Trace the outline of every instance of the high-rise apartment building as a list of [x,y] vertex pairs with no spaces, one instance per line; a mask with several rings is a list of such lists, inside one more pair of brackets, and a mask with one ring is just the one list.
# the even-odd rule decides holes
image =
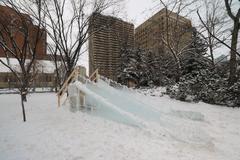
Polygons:
[[146,21],[136,28],[135,33],[135,45],[138,47],[152,51],[154,54],[154,58],[158,58],[160,56],[166,55],[170,55],[169,52],[169,48],[170,47],[165,44],[167,43],[176,49],[179,49],[191,41],[191,27],[192,29],[191,21],[177,14],[166,9],[161,10]]
[[95,71],[93,70],[99,69],[99,73],[104,76],[113,80],[117,80],[117,74],[118,68],[120,64],[120,52],[122,47],[129,47],[134,48],[134,25],[117,18],[111,16],[107,16],[95,13],[91,16],[90,21],[90,27],[89,32],[90,36],[89,41],[89,75]]

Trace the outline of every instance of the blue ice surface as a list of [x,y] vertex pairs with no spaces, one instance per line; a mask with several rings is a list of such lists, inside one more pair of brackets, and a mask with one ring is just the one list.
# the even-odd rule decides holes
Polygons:
[[[191,142],[204,145],[210,141],[210,139],[201,128],[197,127],[198,121],[204,121],[204,116],[200,113],[196,112],[188,111],[169,110],[169,113],[164,112],[154,106],[149,105],[143,100],[147,100],[149,98],[143,98],[140,94],[140,96],[132,91],[127,89],[119,89],[112,87],[105,81],[100,80],[96,83],[88,82],[78,87],[85,91],[86,97],[86,103],[95,107],[96,109],[88,113],[95,116],[101,117],[105,119],[114,121],[141,128],[141,129],[146,126],[146,128],[150,126],[151,128],[152,121],[154,126],[157,125],[162,126],[155,130],[151,130],[151,132],[160,131],[162,135],[169,134],[169,136],[175,139],[175,140],[188,143]],[[186,134],[190,134],[192,136],[186,136]],[[185,126],[183,125],[182,120],[185,124]],[[208,139],[207,141],[204,139]]]
[[[85,84],[87,88],[96,94],[102,97],[107,101],[115,106],[116,106],[121,110],[130,114],[139,119],[146,121],[152,121],[159,122],[160,120],[160,112],[152,107],[147,105],[147,102],[143,103],[138,98],[134,97],[134,93],[132,91],[121,89],[117,89],[111,86],[103,80],[99,80],[97,84],[91,83],[87,83]],[[92,99],[91,95],[86,95],[86,100],[90,105],[94,105],[94,107],[96,107],[95,111],[88,113],[90,114],[108,119],[135,126],[142,126],[142,125],[131,117],[122,114],[112,108],[105,106],[100,101]]]

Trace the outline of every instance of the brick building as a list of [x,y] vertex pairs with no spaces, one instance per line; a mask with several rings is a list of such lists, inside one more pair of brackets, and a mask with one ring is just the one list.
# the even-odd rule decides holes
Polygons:
[[[1,35],[0,38],[5,39],[3,40],[8,42],[7,43],[8,47],[12,48],[13,45],[12,45],[9,34],[4,30],[4,27],[6,27],[10,30],[15,42],[18,47],[22,47],[24,44],[24,39],[26,36],[22,33],[25,32],[20,30],[23,29],[28,29],[30,45],[32,45],[32,47],[36,45],[36,50],[37,54],[36,53],[36,58],[40,60],[47,60],[51,58],[47,55],[46,49],[47,50],[46,42],[47,34],[46,36],[46,32],[43,28],[39,30],[37,26],[33,24],[32,20],[29,15],[23,14],[19,14],[18,12],[11,8],[7,6],[1,6],[0,4],[0,31]],[[0,45],[0,57],[5,57],[5,55],[2,47]],[[35,44],[38,35],[39,37],[37,44]],[[23,25],[27,25],[27,27],[23,27]],[[39,33],[37,36],[38,29]]]
[[117,80],[117,71],[120,64],[120,52],[121,48],[127,46],[133,48],[134,46],[134,25],[117,18],[111,16],[107,16],[99,14],[92,14],[90,21],[90,28],[89,35],[90,33],[89,44],[89,75],[94,72],[94,70],[98,68],[100,74],[104,76],[113,80]]
[[[38,26],[34,25],[29,15],[20,13],[12,8],[5,6],[0,6],[0,40],[6,43],[8,47],[15,51],[13,47],[13,41],[17,47],[16,53],[19,54],[19,51],[24,44],[24,40],[27,36],[23,33],[28,29],[28,39],[30,42],[30,48],[36,46],[36,58],[38,61],[39,71],[35,78],[33,84],[35,85],[30,87],[55,87],[55,79],[54,68],[50,65],[46,65],[46,63],[51,64],[49,55],[47,55],[47,44],[46,40],[47,36],[45,29],[39,29]],[[19,83],[16,78],[9,69],[4,66],[4,65],[0,63],[0,88],[15,88],[19,86]],[[17,71],[18,63],[15,58],[9,56],[12,55],[8,54],[9,58],[9,62]],[[3,46],[0,45],[0,57],[4,62],[6,57]],[[26,27],[22,26],[26,24]],[[37,34],[39,30],[39,36]],[[13,40],[11,41],[11,37]],[[36,44],[36,40],[38,40]],[[42,61],[47,60],[49,61]],[[41,63],[41,68],[40,66]]]

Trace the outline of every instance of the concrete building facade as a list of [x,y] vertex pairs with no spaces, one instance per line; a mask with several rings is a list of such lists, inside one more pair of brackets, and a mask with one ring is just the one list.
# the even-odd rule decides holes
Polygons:
[[117,71],[120,64],[120,54],[121,48],[126,47],[134,48],[134,25],[117,18],[111,16],[107,16],[99,14],[93,14],[90,19],[90,28],[89,32],[90,36],[89,41],[89,76],[97,69],[99,69],[99,74],[104,76],[113,80],[117,80]]

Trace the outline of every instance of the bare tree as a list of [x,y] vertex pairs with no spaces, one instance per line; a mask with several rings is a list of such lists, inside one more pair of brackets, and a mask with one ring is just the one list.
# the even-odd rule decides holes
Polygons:
[[[50,38],[51,44],[49,49],[53,55],[53,58],[55,62],[56,72],[58,79],[58,84],[60,88],[66,78],[70,75],[77,63],[80,55],[84,52],[84,45],[88,39],[90,35],[88,34],[89,28],[90,16],[94,13],[100,13],[107,9],[118,2],[117,0],[112,1],[110,0],[72,0],[68,1],[64,0],[55,0],[51,1],[43,1],[42,13],[46,15],[46,23],[44,23],[47,29],[48,37]],[[60,74],[64,75],[63,79],[61,78]]]
[[237,54],[233,50],[237,51],[238,38],[240,27],[240,8],[238,8],[238,10],[236,14],[234,16],[233,9],[232,0],[225,0],[225,4],[227,12],[230,18],[232,19],[233,23],[232,35],[231,42],[231,46],[232,50],[230,52],[230,71],[229,80],[229,84],[233,84],[237,79],[236,80],[237,63],[236,56]]
[[240,58],[240,54],[237,49],[238,39],[239,32],[240,28],[240,8],[237,8],[237,12],[234,16],[233,9],[232,10],[233,6],[232,0],[225,0],[225,5],[227,12],[229,16],[233,21],[233,26],[231,36],[231,45],[229,45],[211,32],[208,27],[203,20],[198,10],[197,13],[200,20],[210,35],[214,38],[219,42],[225,46],[230,49],[230,71],[228,83],[231,85],[236,82],[237,78],[237,56],[239,56]]
[[204,22],[205,26],[203,24],[199,25],[202,26],[200,27],[206,30],[205,27],[206,26],[208,28],[209,32],[207,32],[206,37],[206,38],[208,42],[208,46],[211,60],[213,67],[215,66],[214,55],[214,50],[222,46],[222,44],[212,36],[213,34],[216,38],[217,37],[223,41],[226,41],[229,36],[228,34],[227,36],[227,32],[229,28],[224,24],[228,23],[228,21],[227,16],[225,11],[224,13],[224,3],[220,0],[213,1],[211,0],[203,0],[203,5],[204,5],[203,9],[205,10],[205,14],[204,17],[205,21]]
[[[89,28],[90,18],[93,13],[100,13],[121,2],[123,0],[54,0],[50,1],[44,0],[46,1],[41,1],[41,11],[42,15],[45,15],[45,21],[41,21],[41,25],[46,28],[48,36],[48,49],[55,64],[56,69],[57,81],[59,87],[61,87],[67,77],[70,75],[77,63],[80,55],[86,52],[84,46],[87,41],[89,37]],[[32,5],[29,5],[29,3],[25,3],[25,6],[21,9],[33,17],[37,19],[38,17],[36,10],[32,9]],[[35,6],[38,6],[40,0],[36,0],[32,2],[35,3]],[[22,3],[20,0],[18,3]]]
[[193,49],[190,47],[193,41],[191,38],[192,32],[192,28],[191,21],[187,20],[184,16],[180,16],[187,7],[191,6],[191,5],[195,2],[191,0],[189,1],[179,0],[173,1],[170,3],[166,3],[162,0],[160,0],[160,3],[164,6],[165,10],[165,19],[164,34],[161,38],[161,39],[164,44],[164,46],[171,55],[172,55],[174,63],[175,63],[177,72],[176,78],[177,82],[180,77],[181,65],[180,58],[183,54],[188,52]]
[[[40,39],[43,38],[45,31],[40,28],[41,22],[41,12],[38,12],[38,20],[37,25],[33,25],[32,20],[29,15],[23,14],[20,10],[20,6],[17,5],[14,0],[8,0],[3,2],[4,7],[5,5],[6,12],[2,12],[0,18],[0,49],[5,55],[8,62],[11,57],[17,61],[17,67],[15,67],[9,63],[6,63],[4,60],[0,59],[0,63],[1,63],[11,71],[17,81],[19,93],[21,97],[21,101],[23,116],[23,121],[26,122],[26,117],[24,103],[27,99],[26,97],[36,74],[35,66],[37,57],[39,50],[40,43]],[[39,4],[39,11],[41,6]]]

